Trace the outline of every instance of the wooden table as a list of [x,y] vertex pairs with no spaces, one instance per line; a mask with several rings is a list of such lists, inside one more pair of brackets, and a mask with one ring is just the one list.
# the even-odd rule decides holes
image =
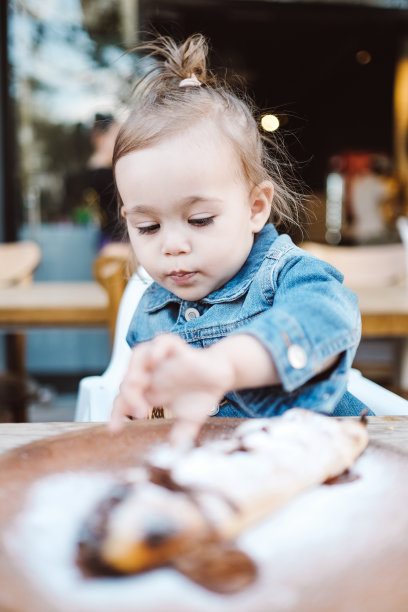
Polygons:
[[400,361],[398,365],[397,380],[398,387],[404,390],[408,390],[408,288],[404,283],[382,287],[351,287],[358,295],[362,321],[362,338],[392,338],[399,339],[401,347],[400,354]]
[[402,284],[380,288],[375,288],[369,287],[361,288],[357,287],[352,289],[357,293],[359,299],[359,305],[362,317],[362,333],[363,337],[385,337],[396,336],[408,337],[408,288]]
[[14,329],[23,329],[43,327],[100,327],[107,326],[109,322],[109,302],[107,292],[96,282],[37,282],[24,286],[18,286],[0,290],[0,327],[7,330]]
[[[109,295],[99,283],[95,282],[37,282],[9,287],[0,289],[0,329],[7,331],[7,367],[10,372],[24,379],[26,375],[25,352],[25,331],[30,329],[47,328],[109,328],[112,336],[113,332]],[[25,420],[26,402],[22,401],[21,405],[17,406],[15,418]]]
[[[46,423],[0,423],[0,453],[1,453],[31,442],[64,433],[81,430],[101,425],[100,423],[53,422]],[[378,416],[374,417],[368,417],[368,429],[371,440],[382,443],[394,449],[408,453],[408,416]],[[140,427],[146,427],[146,422],[141,420]],[[153,420],[152,427],[155,427]]]
[[48,422],[44,423],[0,423],[0,454],[7,451],[31,442],[60,434],[67,433],[71,431],[78,431],[97,425],[94,423],[58,422]]
[[[364,487],[361,502],[340,485],[346,496],[339,505],[323,506],[330,510],[322,522],[314,522],[311,506],[306,503],[306,514],[311,513],[310,529],[316,529],[316,536],[299,547],[302,562],[291,556],[292,542],[288,539],[288,556],[276,556],[271,565],[265,552],[258,559],[260,570],[259,581],[254,591],[242,591],[242,597],[248,597],[249,604],[239,605],[241,593],[221,600],[217,594],[197,592],[192,598],[187,596],[186,605],[171,605],[178,601],[184,602],[184,591],[194,587],[183,583],[174,587],[160,577],[147,586],[138,586],[136,598],[139,609],[145,609],[143,602],[148,602],[147,610],[169,609],[200,610],[208,609],[232,611],[290,610],[294,612],[316,612],[362,610],[406,612],[408,603],[408,592],[406,588],[408,520],[404,511],[408,498],[405,474],[408,445],[408,417],[370,417],[367,423],[372,443],[380,442],[405,453],[388,453],[374,444],[368,448],[374,470],[374,478],[382,481],[379,491],[384,494],[384,505],[376,494],[370,497],[371,485]],[[0,424],[0,437],[2,496],[8,502],[0,505],[0,530],[7,534],[10,520],[14,530],[14,518],[21,510],[29,484],[44,476],[60,472],[97,468],[104,470],[134,464],[147,446],[163,437],[163,421],[134,421],[121,434],[116,448],[102,424],[55,423]],[[71,602],[67,588],[58,586],[55,593],[59,593],[58,607],[46,598],[46,573],[53,584],[53,566],[44,567],[44,558],[40,555],[38,584],[43,588],[37,591],[34,571],[32,584],[21,569],[4,549],[0,537],[0,609],[22,612],[67,612],[98,609],[90,598],[90,607]],[[156,607],[152,592],[168,588],[170,608],[162,603]],[[39,529],[40,539],[56,533],[43,528],[50,515],[45,511],[45,521],[30,523]],[[19,449],[20,444],[34,440],[46,439],[58,432],[68,435],[48,440],[49,444],[35,444]],[[237,421],[214,418],[207,423],[207,436],[219,423],[221,433],[226,426],[219,421]],[[358,501],[356,510],[351,512],[350,519],[340,520],[344,509],[343,503],[351,506]],[[376,472],[379,464],[372,461],[374,453],[381,455],[385,467]],[[65,576],[64,565],[57,556],[57,576]],[[271,606],[271,590],[276,573],[276,597]],[[84,588],[76,578],[67,586],[74,588]],[[200,599],[201,594],[211,597],[207,606]],[[112,597],[108,590],[101,590],[100,602],[106,594]],[[284,566],[280,578],[277,565],[282,562]],[[323,547],[327,533],[329,550]],[[84,436],[72,436],[74,431],[83,432]],[[274,536],[270,529],[265,532],[267,538]],[[370,556],[365,554],[366,545],[370,545]],[[51,522],[55,519],[55,510],[51,510]],[[312,570],[307,575],[309,564],[313,562]],[[363,508],[367,492],[369,502]],[[188,603],[198,601],[199,608]],[[371,520],[367,531],[367,517]],[[82,496],[81,485],[77,495]],[[122,609],[120,605],[109,609]],[[359,526],[353,530],[356,521]]]

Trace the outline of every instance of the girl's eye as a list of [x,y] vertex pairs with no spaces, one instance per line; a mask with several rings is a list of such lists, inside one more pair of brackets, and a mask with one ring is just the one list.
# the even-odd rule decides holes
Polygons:
[[139,234],[151,234],[156,232],[160,227],[160,225],[158,224],[151,224],[153,225],[145,226],[137,227]]
[[195,226],[204,226],[209,225],[213,223],[214,217],[204,217],[202,218],[193,218],[189,220],[189,223]]

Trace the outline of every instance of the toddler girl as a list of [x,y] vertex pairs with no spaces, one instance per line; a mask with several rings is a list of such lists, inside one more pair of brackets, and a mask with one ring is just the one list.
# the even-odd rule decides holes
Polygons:
[[206,69],[207,44],[201,35],[194,35],[179,46],[165,37],[145,47],[162,60],[153,71],[136,86],[134,104],[118,135],[113,156],[113,165],[121,210],[137,261],[147,270],[154,282],[145,292],[130,324],[127,340],[134,349],[112,413],[111,426],[118,428],[125,418],[144,418],[153,406],[162,406],[194,428],[209,415],[246,417],[273,416],[295,406],[336,415],[358,415],[364,406],[346,391],[347,377],[360,337],[360,319],[356,296],[341,284],[342,276],[337,270],[296,247],[287,234],[279,234],[276,227],[296,215],[296,197],[285,185],[278,160],[267,151],[248,104],[225,87],[219,86]]

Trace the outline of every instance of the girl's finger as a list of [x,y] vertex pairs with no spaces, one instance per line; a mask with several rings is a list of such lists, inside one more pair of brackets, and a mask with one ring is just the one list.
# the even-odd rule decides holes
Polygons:
[[135,418],[139,419],[148,417],[150,406],[140,394],[133,394],[131,402],[127,401],[126,397],[121,393],[115,398],[108,429],[114,432],[121,430],[126,422]]
[[139,387],[134,385],[124,385],[121,389],[121,396],[126,406],[127,412],[126,416],[130,416],[136,418],[146,418],[149,411],[150,405],[145,396],[145,390],[143,390]]
[[128,419],[127,413],[129,412],[127,403],[124,400],[122,395],[119,395],[115,398],[112,410],[110,420],[108,426],[109,430],[113,433],[119,432],[123,427],[125,423]]
[[170,357],[176,352],[183,348],[185,344],[179,337],[172,334],[160,334],[151,342],[146,364],[149,369],[153,369]]
[[169,440],[171,445],[177,447],[184,447],[187,449],[193,446],[198,436],[200,429],[200,423],[192,421],[182,420],[177,420],[174,424],[170,431],[169,436]]

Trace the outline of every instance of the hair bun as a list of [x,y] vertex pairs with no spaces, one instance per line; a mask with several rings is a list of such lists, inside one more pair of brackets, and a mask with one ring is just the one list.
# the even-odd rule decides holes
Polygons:
[[143,51],[150,57],[155,58],[155,66],[139,82],[150,89],[159,90],[176,87],[185,79],[197,79],[198,83],[190,81],[186,85],[208,84],[210,80],[214,80],[213,76],[208,73],[207,66],[208,45],[205,37],[200,34],[194,34],[178,45],[171,37],[161,36],[134,49],[138,52]]
[[186,39],[182,44],[178,45],[170,39],[163,39],[164,45],[165,67],[175,75],[183,79],[192,78],[192,74],[200,78],[201,83],[205,82],[207,71],[207,64],[208,46],[205,37],[200,34],[194,34]]

